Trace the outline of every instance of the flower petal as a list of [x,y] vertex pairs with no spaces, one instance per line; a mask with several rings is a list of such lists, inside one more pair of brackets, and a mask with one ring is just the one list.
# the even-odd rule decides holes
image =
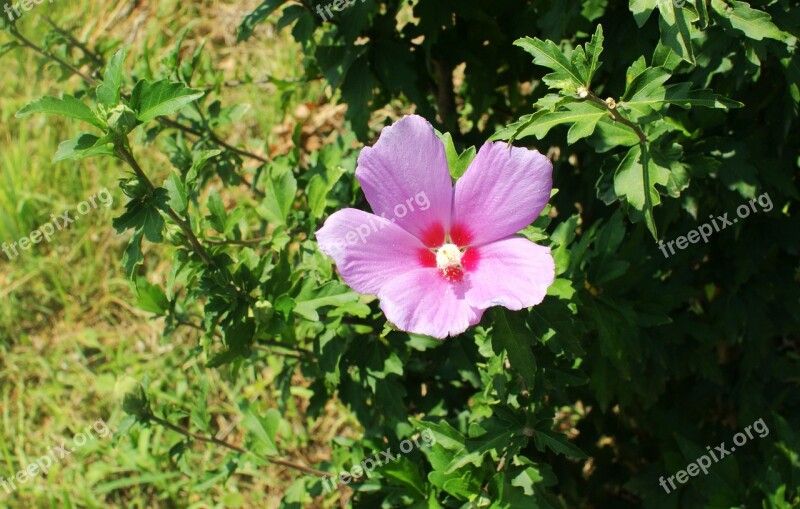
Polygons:
[[555,264],[549,248],[538,245],[524,238],[515,236],[475,248],[478,252],[474,266],[468,274],[469,287],[466,292],[466,298],[469,304],[477,308],[484,309],[494,306],[502,306],[512,310],[518,310],[541,303],[545,296],[548,288],[555,280]]
[[[383,129],[378,141],[374,146],[363,149],[359,157],[356,175],[374,213],[387,218],[426,242],[442,242],[445,229],[449,226],[452,198],[452,184],[443,143],[436,135],[432,126],[420,116],[407,116],[392,125]],[[442,239],[437,238],[440,231]]]
[[343,280],[357,292],[377,295],[383,285],[392,278],[418,268],[425,266],[421,260],[422,255],[430,256],[430,251],[414,236],[388,220],[363,211],[352,209],[344,209],[331,215],[316,235],[320,250],[334,260]]
[[432,268],[424,268],[411,271],[396,277],[386,284],[378,295],[382,309],[388,320],[404,331],[426,335],[441,339],[462,333],[469,327],[478,323],[484,311],[470,306],[465,298],[466,285],[462,283],[450,283],[443,278],[439,270]]
[[452,226],[466,245],[480,245],[512,235],[530,224],[537,218],[549,199],[552,188],[552,164],[546,157],[534,150],[513,147],[509,149],[505,143],[485,143],[464,175],[458,180],[455,187]]

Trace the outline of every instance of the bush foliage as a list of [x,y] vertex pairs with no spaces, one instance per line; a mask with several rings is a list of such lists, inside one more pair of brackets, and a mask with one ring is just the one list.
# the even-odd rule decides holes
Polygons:
[[[219,72],[202,65],[202,52],[181,52],[181,39],[157,69],[128,61],[125,48],[110,48],[101,73],[86,77],[83,87],[31,103],[17,114],[51,113],[84,122],[55,154],[56,161],[112,156],[126,169],[120,184],[129,202],[113,226],[130,239],[122,262],[139,295],[138,306],[165,320],[167,334],[190,326],[203,332],[196,354],[207,367],[232,377],[263,361],[259,348],[292,353],[276,361],[277,411],[242,407],[248,443],[219,467],[230,475],[243,461],[266,462],[281,457],[282,418],[300,374],[311,399],[307,416],[321,416],[332,399],[346,405],[364,429],[360,439],[335,442],[331,459],[313,466],[332,475],[429,427],[437,438],[436,446],[418,449],[341,491],[358,507],[483,507],[502,508],[631,507],[788,508],[800,505],[800,421],[797,372],[800,367],[800,274],[797,170],[800,165],[800,57],[797,53],[800,5],[788,0],[629,0],[538,1],[478,0],[356,1],[325,22],[310,3],[267,0],[241,22],[239,40],[255,37],[264,22],[290,31],[301,47],[305,81],[323,80],[334,100],[347,105],[348,129],[318,151],[262,157],[226,143],[216,131],[243,118],[243,106],[219,102]],[[540,218],[522,233],[553,250],[558,276],[542,305],[518,312],[495,308],[475,329],[442,342],[396,330],[384,319],[375,299],[356,294],[341,282],[330,260],[319,251],[313,234],[331,212],[345,207],[368,208],[354,176],[358,150],[375,139],[380,128],[408,110],[427,117],[443,134],[453,177],[458,177],[483,141],[494,139],[537,148],[554,160],[556,194]],[[124,432],[134,436],[141,427],[183,421],[192,432],[213,434],[204,396],[199,394],[188,416],[163,402],[127,398]],[[658,483],[759,418],[770,430],[669,494]],[[319,475],[303,474],[286,494],[286,508],[329,504]],[[749,215],[668,256],[670,242],[727,213],[732,219],[743,204]],[[166,282],[147,278],[155,261],[144,256],[148,242],[174,246]],[[139,166],[136,151],[161,149],[173,166],[167,171]],[[27,45],[12,23],[5,51]],[[284,82],[283,94],[305,84]]]

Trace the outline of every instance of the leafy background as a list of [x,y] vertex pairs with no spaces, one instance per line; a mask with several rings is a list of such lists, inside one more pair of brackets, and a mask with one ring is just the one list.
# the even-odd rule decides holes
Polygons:
[[[800,279],[797,202],[800,5],[791,1],[653,0],[516,1],[436,0],[358,2],[323,24],[309,2],[250,2],[43,4],[2,30],[0,54],[11,70],[1,81],[0,240],[15,240],[106,186],[116,200],[18,259],[0,261],[1,476],[8,476],[100,417],[119,430],[113,439],[92,441],[49,473],[2,500],[11,507],[633,507],[785,508],[799,506],[798,376]],[[369,210],[353,174],[359,149],[375,140],[381,127],[412,111],[429,118],[443,134],[454,178],[461,174],[479,146],[489,138],[537,148],[554,160],[556,193],[545,212],[523,235],[552,248],[558,277],[543,305],[520,313],[494,310],[469,332],[443,342],[395,331],[384,319],[375,300],[347,289],[312,235],[330,213],[347,205]],[[335,473],[426,428],[433,430],[438,442],[377,471],[372,478],[326,495],[316,472]],[[668,495],[657,483],[761,417],[771,430]],[[672,240],[766,192],[775,205],[665,259],[655,240]],[[120,397],[131,377],[142,388]]]

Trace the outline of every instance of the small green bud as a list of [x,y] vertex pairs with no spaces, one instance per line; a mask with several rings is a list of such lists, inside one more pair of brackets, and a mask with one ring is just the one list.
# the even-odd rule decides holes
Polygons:
[[254,312],[255,316],[260,323],[266,323],[270,321],[274,315],[274,310],[273,305],[268,301],[264,300],[260,300],[256,302],[254,308]]
[[107,122],[110,132],[120,135],[125,135],[129,133],[137,126],[138,122],[135,112],[132,109],[125,105],[119,105],[108,111]]
[[115,398],[122,403],[123,410],[128,414],[141,419],[150,413],[149,403],[146,392],[140,383],[134,378],[127,376],[122,376],[116,383],[114,389]]

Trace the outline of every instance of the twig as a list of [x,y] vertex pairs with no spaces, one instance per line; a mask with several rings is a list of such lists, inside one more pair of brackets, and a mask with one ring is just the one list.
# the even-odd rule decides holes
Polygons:
[[[11,34],[15,37],[25,46],[37,53],[59,64],[77,76],[81,77],[88,85],[94,86],[98,83],[97,80],[87,75],[72,65],[58,57],[38,46],[21,34],[13,24],[10,28]],[[220,138],[214,133],[210,132],[207,137],[215,144],[239,155],[265,163],[269,163],[270,160],[259,155],[236,147],[226,142]],[[206,133],[185,125],[165,117],[158,117],[157,119],[160,123],[198,137],[203,137]],[[264,197],[264,193],[256,189],[248,182],[246,178],[239,176],[243,183],[252,189],[259,197]]]
[[93,86],[97,83],[95,79],[83,73],[75,67],[49,52],[31,42],[17,30],[16,26],[12,24],[10,28],[10,33],[20,41],[25,46],[39,54],[54,61],[74,74],[80,77],[91,86]]
[[258,245],[270,240],[269,238],[265,238],[260,238],[243,240],[229,239],[204,239],[206,243],[213,245]]
[[300,471],[307,474],[326,477],[331,475],[329,473],[302,465],[291,462],[286,460],[258,455],[241,447],[219,439],[194,433],[185,428],[150,414],[148,420],[155,422],[165,427],[192,439],[206,443],[214,444],[245,455],[251,454],[274,464]]
[[83,43],[76,38],[70,33],[62,29],[47,15],[43,15],[44,19],[48,22],[55,31],[69,40],[72,46],[79,48],[84,54],[96,62],[101,67],[105,66],[104,59],[90,49]]
[[[302,358],[313,355],[312,351],[302,347],[287,345],[276,341],[264,340],[256,344],[252,345],[252,349],[263,351],[280,355],[284,355],[297,358]],[[205,332],[205,328],[196,323],[179,318],[175,318],[175,322],[177,325],[184,326]],[[275,352],[267,347],[272,347],[284,349],[292,353],[291,355],[281,352]]]
[[[265,352],[274,355],[294,358],[299,359],[303,359],[306,357],[300,353],[288,352],[281,352],[273,350],[270,348],[262,346],[255,344],[257,345],[252,345],[252,349],[255,350]],[[290,346],[286,348],[291,350]]]
[[[216,267],[215,263],[198,239],[187,222],[178,215],[171,207],[167,206],[164,210],[167,215],[179,226],[189,241],[193,249],[207,266]],[[128,147],[118,144],[115,150],[121,159],[127,163],[134,171],[139,179],[146,185],[151,192],[157,189],[141,168]]]
[[586,98],[604,107],[609,113],[614,120],[619,122],[633,130],[642,144],[648,142],[646,134],[641,129],[618,112],[615,105],[613,106],[600,98],[592,92],[588,92]]

